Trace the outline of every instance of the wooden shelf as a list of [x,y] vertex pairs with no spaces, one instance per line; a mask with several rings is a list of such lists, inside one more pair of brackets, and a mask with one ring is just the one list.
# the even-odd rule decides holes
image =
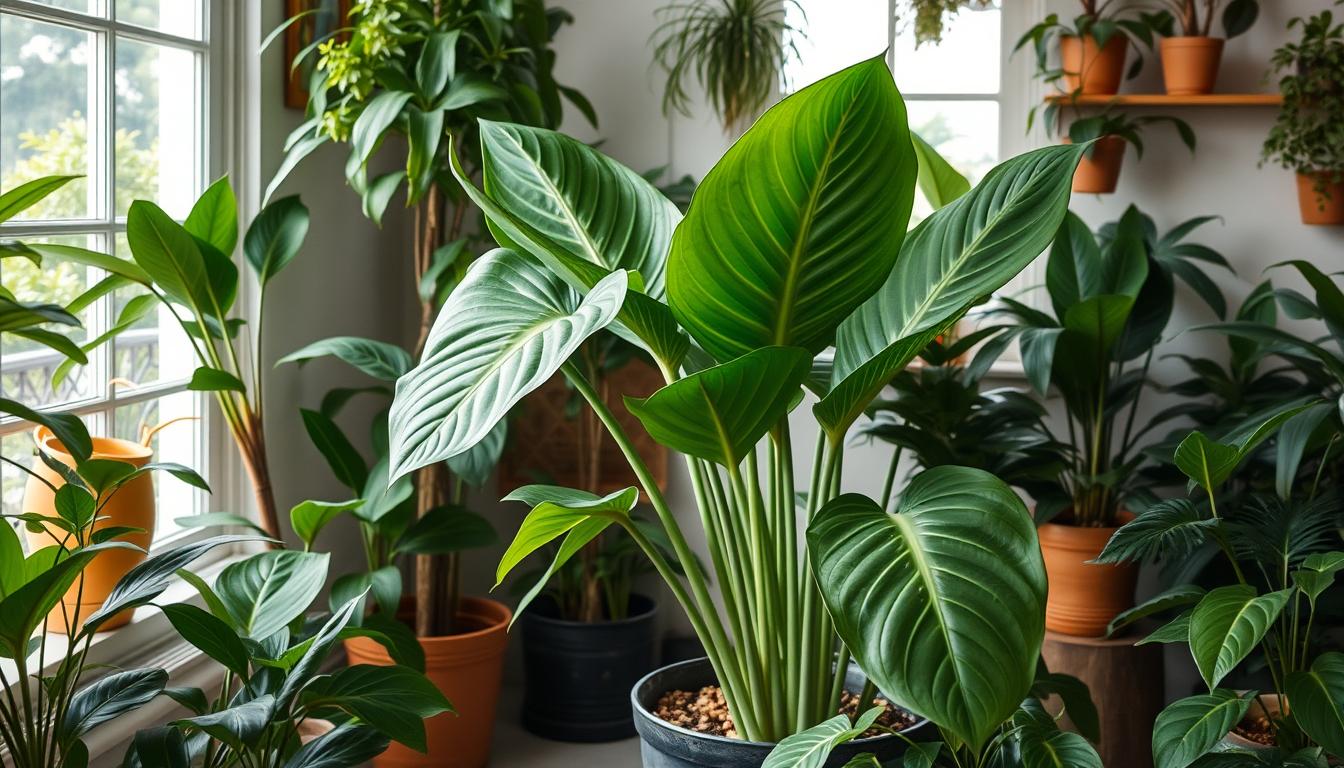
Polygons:
[[1075,104],[1079,106],[1103,107],[1108,106],[1151,106],[1184,107],[1209,106],[1213,107],[1278,106],[1282,104],[1282,95],[1277,93],[1235,94],[1225,94],[1221,93],[1197,95],[1139,94],[1127,93],[1112,95],[1084,95],[1073,98],[1065,94],[1057,94],[1047,97],[1049,101],[1059,104]]

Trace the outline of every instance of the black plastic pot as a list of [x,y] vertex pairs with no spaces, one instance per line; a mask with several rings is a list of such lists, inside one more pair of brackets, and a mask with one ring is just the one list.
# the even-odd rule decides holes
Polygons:
[[[697,733],[657,718],[652,712],[662,694],[674,690],[694,690],[718,682],[707,658],[673,664],[654,671],[639,681],[630,693],[635,725],[640,737],[643,768],[760,768],[775,745]],[[886,735],[873,738],[856,740],[836,748],[824,766],[828,768],[839,768],[857,755],[865,752],[874,754],[883,763],[898,758],[905,752],[906,742],[897,736]],[[850,690],[861,690],[866,678],[856,664],[850,664],[845,687]],[[922,720],[902,731],[903,735],[917,742],[928,723]]]
[[553,603],[538,600],[521,618],[525,679],[522,725],[529,731],[544,738],[573,742],[604,742],[628,738],[636,734],[629,713],[629,689],[656,665],[656,602],[641,595],[632,595],[628,619],[588,624],[561,619]]

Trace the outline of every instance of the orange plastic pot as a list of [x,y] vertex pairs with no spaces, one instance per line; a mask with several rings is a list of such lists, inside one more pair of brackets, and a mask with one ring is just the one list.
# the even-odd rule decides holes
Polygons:
[[[495,601],[481,598],[464,598],[460,601],[458,619],[467,631],[452,636],[419,638],[426,660],[426,675],[448,698],[457,712],[440,714],[426,721],[427,753],[421,753],[395,742],[372,762],[376,768],[483,768],[488,762],[497,704],[501,685],[508,626],[512,613],[508,607]],[[387,666],[393,663],[383,646],[368,638],[356,637],[344,641],[349,663]]]
[[[1104,635],[1108,625],[1117,615],[1133,606],[1138,570],[1137,564],[1103,565],[1091,563],[1101,552],[1117,528],[1080,527],[1059,523],[1047,523],[1039,527],[1038,534],[1050,587],[1046,609],[1046,629],[1062,634],[1083,637],[1099,637]],[[1122,513],[1122,523],[1134,518],[1127,513]]]
[[[128,549],[114,549],[98,554],[83,571],[81,576],[47,618],[47,627],[53,631],[64,632],[68,622],[77,624],[100,608],[117,582],[132,568],[145,559],[145,552]],[[99,502],[99,516],[105,518],[94,523],[93,529],[124,526],[143,530],[118,538],[146,550],[151,547],[156,519],[156,503],[153,479],[147,473],[125,483]],[[144,467],[152,458],[152,449],[138,443],[114,438],[94,437],[91,458],[123,461],[138,467]],[[23,512],[56,517],[54,493],[49,486],[30,475],[26,485],[22,503]],[[38,449],[54,460],[73,468],[76,462],[46,427],[39,427],[33,432]],[[49,525],[43,532],[26,534],[30,551],[58,544],[66,533]],[[65,484],[64,479],[39,458],[34,458],[32,471],[58,489]],[[99,631],[114,629],[129,622],[133,612],[126,611],[101,624]]]
[[1117,187],[1126,149],[1126,142],[1119,136],[1106,136],[1099,139],[1081,160],[1075,172],[1072,186],[1072,190],[1077,193],[1106,194],[1114,193]]
[[1108,95],[1117,93],[1124,76],[1124,67],[1127,54],[1128,40],[1124,35],[1116,34],[1110,37],[1104,46],[1098,46],[1094,37],[1063,36],[1060,40],[1061,65],[1064,84],[1069,93]]
[[1324,171],[1298,172],[1296,179],[1302,222],[1307,225],[1326,226],[1335,226],[1344,225],[1344,171],[1328,172]]
[[1225,42],[1222,38],[1191,36],[1164,37],[1159,41],[1166,94],[1173,95],[1211,94],[1215,87]]

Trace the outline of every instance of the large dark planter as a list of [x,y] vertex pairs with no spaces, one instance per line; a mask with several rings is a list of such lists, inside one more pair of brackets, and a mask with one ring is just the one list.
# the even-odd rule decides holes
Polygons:
[[[636,729],[640,736],[643,768],[760,768],[775,745],[697,733],[659,719],[651,712],[661,695],[672,690],[694,690],[717,682],[708,659],[696,659],[666,666],[647,675],[636,684],[630,695]],[[865,752],[874,754],[884,763],[905,753],[906,742],[895,736],[888,735],[854,741],[836,748],[824,767],[839,768],[854,757]],[[866,678],[856,664],[850,664],[845,685],[851,690],[861,690]],[[917,742],[928,721],[921,721],[901,733]]]
[[648,597],[632,594],[629,619],[588,624],[560,619],[554,604],[541,600],[521,617],[526,689],[521,722],[528,731],[545,738],[573,742],[606,742],[635,736],[629,710],[629,688],[656,666],[656,603]]

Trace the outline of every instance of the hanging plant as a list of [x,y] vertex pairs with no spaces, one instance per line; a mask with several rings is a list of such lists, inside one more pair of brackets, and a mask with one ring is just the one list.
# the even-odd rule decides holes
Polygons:
[[904,0],[897,8],[897,23],[912,22],[916,47],[928,43],[941,44],[946,18],[954,15],[965,9],[982,10],[994,7],[995,0]]
[[798,0],[694,0],[669,4],[657,12],[662,21],[653,35],[655,61],[667,72],[663,101],[664,114],[676,111],[689,116],[691,99],[687,89],[693,81],[704,89],[726,132],[732,133],[746,128],[758,115],[782,84],[784,65],[790,56],[799,57],[795,40],[804,33],[789,22],[789,8],[806,18]]

